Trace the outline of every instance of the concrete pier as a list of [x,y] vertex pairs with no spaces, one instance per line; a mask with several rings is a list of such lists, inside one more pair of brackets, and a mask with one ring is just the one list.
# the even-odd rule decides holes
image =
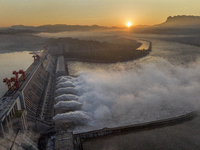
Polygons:
[[60,55],[62,56],[59,56],[57,60],[56,75],[59,76],[64,76],[68,75],[68,70],[66,70],[65,59],[64,60],[64,55]]

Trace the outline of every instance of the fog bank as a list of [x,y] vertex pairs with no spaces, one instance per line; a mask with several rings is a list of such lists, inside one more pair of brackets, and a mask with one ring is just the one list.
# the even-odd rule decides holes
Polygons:
[[159,60],[158,62],[149,64],[131,71],[111,71],[97,70],[94,72],[83,72],[78,76],[77,81],[74,83],[80,95],[78,101],[82,103],[82,111],[87,112],[93,119],[87,123],[87,129],[84,127],[77,127],[76,132],[93,129],[99,129],[105,127],[113,127],[158,120],[159,119],[165,119],[181,115],[194,110],[199,106],[200,88],[200,61],[189,65],[186,67],[175,66],[164,60]]
[[[60,114],[54,117],[54,121],[60,120],[65,121],[69,120],[77,123],[74,133],[81,132],[109,127],[114,127],[123,126],[147,122],[164,119],[175,117],[191,112],[198,108],[199,108],[200,86],[200,61],[184,66],[186,67],[173,65],[165,60],[160,59],[155,63],[150,63],[141,67],[141,66],[128,71],[119,66],[121,64],[116,64],[121,70],[100,70],[80,72],[78,77],[68,80],[74,84],[78,97],[72,97],[76,95],[65,94],[55,98],[56,101],[69,101],[69,98],[75,98],[81,105],[80,111]],[[65,88],[60,88],[63,93],[67,93],[69,88],[69,87]],[[87,117],[82,113],[86,113],[90,119],[83,120]],[[67,82],[63,80],[57,84],[60,84]]]

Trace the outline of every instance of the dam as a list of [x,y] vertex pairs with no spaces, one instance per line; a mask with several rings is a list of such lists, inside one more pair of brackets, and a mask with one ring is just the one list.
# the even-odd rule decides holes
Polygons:
[[[43,147],[38,145],[46,144],[44,149],[52,149],[60,150],[61,149],[85,149],[84,141],[97,138],[96,139],[110,135],[119,135],[123,133],[130,132],[136,133],[142,131],[152,130],[158,128],[162,128],[166,126],[177,125],[191,120],[197,116],[197,112],[190,112],[180,116],[173,118],[140,124],[125,126],[114,128],[104,128],[99,130],[87,131],[89,132],[74,133],[67,129],[74,125],[74,122],[70,121],[67,122],[60,120],[56,122],[51,119],[57,114],[70,111],[74,112],[80,109],[81,105],[76,104],[77,108],[75,110],[70,107],[66,109],[58,106],[58,109],[55,108],[55,101],[59,94],[55,92],[56,90],[56,80],[60,77],[69,75],[68,67],[62,54],[58,56],[51,55],[51,51],[45,49],[37,55],[39,56],[34,58],[34,60],[30,67],[25,72],[25,80],[22,75],[18,80],[19,87],[12,86],[1,99],[0,113],[1,121],[0,135],[2,139],[8,143],[6,145],[1,143],[1,149],[17,149],[29,147],[36,149],[43,149]],[[40,135],[49,138],[43,143],[41,139],[38,144],[30,139],[29,142],[25,141],[19,142],[18,138],[22,135],[31,132],[35,134],[39,133]],[[75,96],[72,99],[76,100],[75,93],[69,91],[68,96]],[[71,105],[71,103],[66,103],[66,105]],[[13,137],[8,136],[10,133]]]
[[[1,110],[0,109],[1,118],[1,128],[0,130],[2,138],[5,138],[5,135],[10,133],[10,130],[15,133],[26,133],[30,128],[34,130],[33,132],[43,132],[41,131],[47,129],[55,125],[50,121],[53,115],[53,108],[52,110],[53,105],[50,104],[51,92],[51,84],[53,79],[55,75],[56,63],[56,58],[51,56],[48,52],[48,50],[42,50],[36,59],[34,55],[34,60],[28,69],[24,72],[24,76],[17,77],[20,71],[14,71],[18,74],[14,78],[14,82],[13,86],[10,86],[8,90],[4,96],[0,99],[1,105],[0,104]],[[5,79],[6,84],[11,84],[9,79]],[[10,142],[6,146],[6,147],[10,146],[14,143]],[[29,124],[33,124],[30,126]]]

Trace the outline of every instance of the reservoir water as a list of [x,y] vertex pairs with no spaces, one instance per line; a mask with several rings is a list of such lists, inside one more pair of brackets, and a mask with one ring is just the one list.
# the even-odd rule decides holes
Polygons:
[[33,62],[32,54],[28,54],[31,52],[25,51],[24,52],[20,52],[6,53],[0,53],[0,86],[0,96],[3,96],[7,90],[7,84],[6,86],[4,82],[3,84],[3,79],[5,78],[9,78],[8,79],[14,76],[12,73],[15,69],[15,71],[19,71],[21,69],[25,71]]

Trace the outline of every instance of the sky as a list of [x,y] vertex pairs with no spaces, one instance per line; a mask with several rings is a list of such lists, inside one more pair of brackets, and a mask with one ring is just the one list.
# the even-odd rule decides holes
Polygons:
[[152,25],[161,23],[165,21],[168,16],[183,15],[191,15],[200,16],[200,0],[0,0],[0,27],[8,27],[14,25],[20,25],[37,26],[47,24],[53,24],[84,25],[90,25],[113,26],[123,27],[129,20],[134,25]]

